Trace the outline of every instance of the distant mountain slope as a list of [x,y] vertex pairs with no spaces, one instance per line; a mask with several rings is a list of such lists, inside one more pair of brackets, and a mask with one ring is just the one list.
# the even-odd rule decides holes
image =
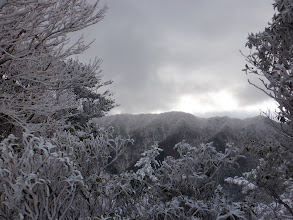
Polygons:
[[188,113],[178,112],[168,112],[159,114],[144,114],[136,115],[126,114],[107,116],[93,121],[102,127],[113,126],[116,133],[125,136],[129,136],[135,140],[135,144],[131,148],[127,149],[126,153],[122,159],[115,166],[118,172],[132,166],[137,160],[142,152],[147,149],[157,141],[160,147],[164,150],[162,154],[164,156],[171,155],[176,157],[176,152],[173,148],[175,144],[183,140],[193,145],[204,143],[213,142],[215,147],[219,150],[224,150],[227,142],[232,142],[242,148],[245,142],[254,140],[264,142],[269,142],[274,140],[275,131],[271,125],[272,121],[265,117],[259,116],[242,120],[233,118],[225,117],[200,118]]

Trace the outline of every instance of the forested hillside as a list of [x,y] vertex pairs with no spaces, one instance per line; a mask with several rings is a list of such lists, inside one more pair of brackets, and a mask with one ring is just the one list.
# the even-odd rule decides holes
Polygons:
[[[276,141],[275,137],[277,133],[273,127],[277,125],[276,123],[264,116],[260,116],[244,119],[240,119],[225,117],[200,118],[188,113],[180,112],[169,112],[158,114],[144,114],[136,115],[126,114],[106,116],[98,119],[92,120],[99,126],[104,127],[113,126],[116,135],[128,136],[135,141],[133,145],[129,145],[122,156],[119,158],[115,167],[120,172],[132,166],[139,159],[142,152],[149,149],[153,144],[158,143],[159,147],[163,149],[161,153],[164,157],[177,155],[177,152],[173,148],[176,144],[184,140],[188,143],[196,146],[202,143],[208,143],[212,142],[218,151],[224,152],[227,143],[232,143],[240,148],[253,141],[257,141],[265,143]],[[271,135],[267,136],[268,132]]]

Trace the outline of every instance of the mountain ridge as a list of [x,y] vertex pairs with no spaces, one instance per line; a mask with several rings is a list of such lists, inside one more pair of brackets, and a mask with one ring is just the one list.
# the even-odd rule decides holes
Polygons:
[[135,140],[134,146],[127,148],[125,154],[115,166],[118,173],[133,165],[139,158],[142,152],[150,148],[156,141],[163,150],[164,156],[176,156],[176,152],[173,148],[175,144],[184,140],[188,143],[195,146],[199,144],[213,142],[217,150],[221,151],[225,150],[226,143],[233,143],[238,146],[243,147],[247,141],[260,141],[263,143],[273,141],[273,135],[267,135],[275,133],[274,129],[269,124],[273,122],[265,116],[257,116],[244,119],[232,118],[225,116],[220,116],[208,118],[200,118],[189,113],[179,112],[168,112],[157,114],[139,114],[135,115],[129,114],[124,114],[112,115],[93,120],[93,122],[102,127],[113,126],[116,135],[127,136]]

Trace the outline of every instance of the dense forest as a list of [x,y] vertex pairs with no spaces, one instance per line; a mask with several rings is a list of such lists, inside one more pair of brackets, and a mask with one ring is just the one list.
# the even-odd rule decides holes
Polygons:
[[277,12],[262,32],[249,34],[246,45],[252,52],[244,57],[247,63],[243,70],[249,75],[257,75],[263,86],[249,82],[278,103],[278,109],[264,116],[241,120],[222,117],[203,119],[184,113],[172,112],[159,115],[132,115],[104,116],[116,105],[109,90],[104,89],[113,81],[104,81],[100,70],[101,60],[97,59],[87,64],[71,58],[89,48],[82,38],[71,44],[68,34],[95,24],[103,19],[107,10],[98,0],[93,3],[82,0],[0,0],[0,199],[0,219],[187,219],[246,220],[293,219],[293,94],[292,89],[293,49],[293,2],[289,0],[275,0],[273,6]]

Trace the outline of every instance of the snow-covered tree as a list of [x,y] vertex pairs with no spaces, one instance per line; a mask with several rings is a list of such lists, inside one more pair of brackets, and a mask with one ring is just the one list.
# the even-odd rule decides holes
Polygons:
[[263,87],[256,86],[252,81],[251,83],[264,92],[278,103],[278,108],[273,119],[277,119],[280,123],[274,127],[280,132],[275,143],[265,144],[255,142],[248,144],[247,151],[251,152],[258,163],[256,168],[250,172],[245,173],[243,177],[238,177],[226,180],[244,186],[245,191],[250,191],[249,197],[251,202],[261,204],[256,211],[266,219],[287,219],[293,217],[293,206],[292,202],[293,186],[293,168],[292,164],[293,152],[293,63],[293,2],[290,0],[275,0],[274,6],[276,13],[268,27],[262,32],[255,34],[250,34],[246,46],[251,49],[251,53],[246,58],[248,63],[245,68],[246,73],[256,74],[261,80]]
[[106,170],[122,153],[125,147],[131,140],[113,136],[112,129],[93,128],[87,123],[90,119],[102,116],[114,107],[114,102],[110,97],[109,91],[99,92],[100,87],[108,85],[111,81],[103,82],[100,67],[101,61],[97,59],[87,64],[82,64],[71,56],[81,53],[89,47],[81,38],[76,42],[71,43],[66,34],[85,28],[98,22],[102,19],[107,8],[101,7],[98,0],[91,4],[84,0],[32,0],[28,1],[18,0],[0,0],[0,138],[1,142],[0,153],[0,216],[6,219],[66,219],[89,218],[101,216],[112,203],[115,193],[120,194],[119,190],[113,194],[111,190],[104,190],[110,180],[114,179],[108,175]]
[[17,0],[0,0],[0,7],[0,111],[1,135],[5,137],[12,131],[16,132],[15,126],[46,133],[54,131],[54,127],[58,126],[68,119],[84,123],[91,117],[101,116],[113,107],[113,102],[109,97],[109,92],[98,94],[97,89],[110,83],[101,81],[100,59],[88,64],[82,64],[75,60],[70,59],[70,56],[78,54],[88,48],[81,37],[77,42],[70,43],[67,33],[80,30],[96,23],[102,19],[107,8],[101,7],[98,0],[93,5],[84,0],[48,0],[44,1],[34,0],[27,1]]
[[276,0],[274,6],[277,11],[268,27],[266,27],[264,31],[256,34],[249,34],[246,46],[251,49],[251,53],[246,58],[248,63],[245,68],[246,73],[250,73],[258,75],[264,87],[265,88],[258,87],[252,81],[251,83],[264,92],[270,97],[274,99],[279,105],[277,115],[277,119],[284,124],[282,132],[285,137],[293,138],[293,78],[292,67],[293,69],[293,38],[292,40],[293,29],[292,25],[293,19],[293,2],[289,0]]

